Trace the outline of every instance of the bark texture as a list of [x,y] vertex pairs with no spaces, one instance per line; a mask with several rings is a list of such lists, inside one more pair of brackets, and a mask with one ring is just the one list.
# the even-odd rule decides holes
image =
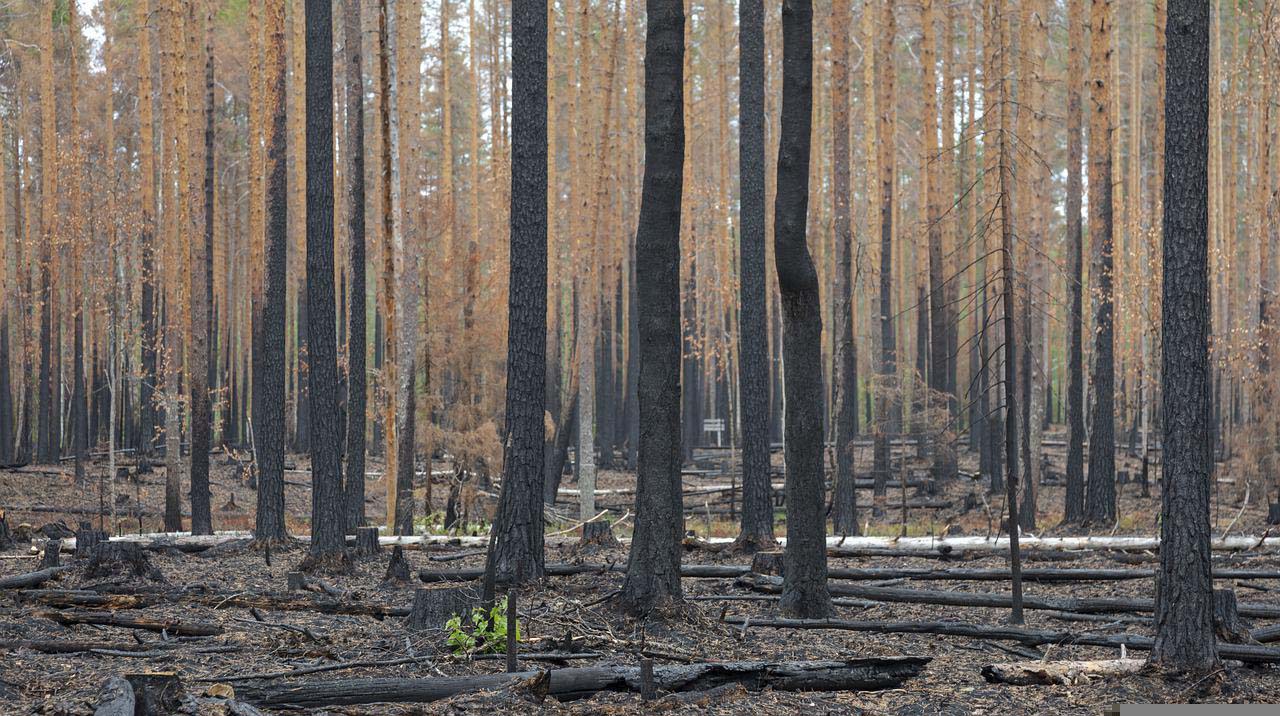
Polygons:
[[680,566],[683,519],[680,436],[681,354],[680,296],[680,221],[683,189],[684,123],[684,10],[682,0],[646,0],[647,18],[645,57],[645,165],[636,242],[639,338],[639,441],[635,531],[629,555],[627,573],[619,598],[621,606],[632,613],[647,613],[665,603],[681,600]]
[[788,507],[785,578],[781,607],[784,612],[803,618],[826,617],[833,611],[827,587],[824,505],[823,436],[823,396],[821,342],[822,327],[818,276],[807,246],[808,181],[812,120],[812,0],[784,0],[782,9],[783,47],[783,90],[775,207],[774,254],[782,305],[785,376],[785,434],[786,496]]
[[769,362],[765,277],[766,265],[765,242],[764,29],[763,0],[741,0],[739,4],[739,64],[740,240],[739,395],[741,406],[743,485],[742,521],[738,542],[742,548],[751,551],[771,547],[774,543],[772,494],[769,475]]
[[1211,568],[1210,489],[1214,474],[1211,434],[1211,380],[1208,343],[1211,319],[1208,269],[1209,3],[1196,0],[1170,0],[1167,21],[1167,66],[1163,235],[1162,391],[1164,464],[1162,474],[1161,546],[1155,617],[1156,637],[1150,661],[1166,670],[1208,672],[1218,665],[1214,626],[1214,600]]
[[510,581],[518,577],[535,580],[543,575],[544,555],[542,510],[544,475],[547,278],[547,165],[547,7],[533,0],[514,0],[512,11],[512,149],[510,231],[510,265],[519,269],[509,272],[508,335],[504,461],[504,474],[487,565],[498,581]]

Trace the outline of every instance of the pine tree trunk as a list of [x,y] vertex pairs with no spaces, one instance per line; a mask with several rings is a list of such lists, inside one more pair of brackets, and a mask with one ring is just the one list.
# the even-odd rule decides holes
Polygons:
[[1155,619],[1156,637],[1150,661],[1165,670],[1208,673],[1217,667],[1210,551],[1210,488],[1213,478],[1213,447],[1210,441],[1211,385],[1209,368],[1210,294],[1208,273],[1209,15],[1207,2],[1192,0],[1169,1],[1166,57],[1169,82],[1165,99],[1163,248],[1162,379],[1164,450],[1160,556]]
[[1083,122],[1082,99],[1084,84],[1084,29],[1086,22],[1084,0],[1070,0],[1071,5],[1068,12],[1069,34],[1068,64],[1066,77],[1067,93],[1067,151],[1066,228],[1068,273],[1066,282],[1068,291],[1067,312],[1068,329],[1067,364],[1068,374],[1067,397],[1068,446],[1066,459],[1064,523],[1079,524],[1085,520],[1084,422],[1083,327],[1083,280],[1082,173],[1083,145],[1082,126]]
[[786,406],[786,492],[788,512],[782,611],[801,618],[829,617],[832,607],[826,584],[827,570],[825,540],[823,454],[823,401],[821,346],[822,327],[817,274],[807,246],[806,234],[812,109],[812,6],[810,0],[783,0],[783,90],[774,231],[774,255],[783,308]]
[[853,440],[857,433],[857,356],[854,335],[853,268],[852,263],[853,243],[850,198],[849,94],[848,36],[851,31],[849,0],[834,0],[832,7],[832,67],[831,102],[833,107],[832,142],[833,187],[831,192],[835,225],[836,302],[835,337],[835,424],[836,462],[831,513],[833,531],[841,535],[859,535],[856,501]]
[[365,179],[364,83],[362,67],[362,0],[344,0],[343,31],[347,56],[345,86],[348,196],[349,195],[348,239],[351,245],[349,259],[351,276],[347,360],[348,405],[345,443],[346,457],[343,487],[347,533],[365,524],[365,479],[367,392],[366,357],[366,212]]
[[682,0],[647,0],[645,68],[645,168],[636,244],[639,327],[639,366],[640,426],[635,529],[620,601],[632,613],[648,613],[661,604],[682,599],[679,570],[683,532],[680,435],[680,402],[681,336],[680,313],[680,211],[683,188],[684,124],[684,12]]
[[342,497],[340,447],[342,429],[337,402],[338,382],[336,360],[333,217],[333,116],[332,3],[325,0],[306,0],[306,147],[307,247],[306,251],[308,363],[308,393],[311,419],[312,529],[310,552],[314,557],[341,554],[345,546],[344,515]]
[[510,264],[521,268],[509,274],[507,386],[503,481],[486,570],[499,581],[508,582],[514,578],[537,579],[543,575],[544,556],[542,511],[544,476],[546,334],[548,189],[547,46],[548,15],[545,6],[533,0],[515,0],[512,7],[512,63],[513,75]]
[[882,389],[877,401],[879,415],[874,434],[875,439],[873,472],[876,480],[875,495],[883,495],[890,468],[889,435],[900,429],[901,408],[896,397],[896,343],[893,306],[893,280],[894,190],[896,181],[895,122],[895,78],[894,45],[896,33],[895,0],[881,0],[881,20],[877,29],[876,64],[879,73],[877,107],[879,111],[878,130],[878,167],[880,174],[880,219],[879,314],[881,353],[878,369]]
[[285,22],[283,3],[266,3],[264,22],[265,50],[264,54],[265,88],[264,96],[269,110],[262,115],[269,121],[266,130],[266,197],[264,298],[261,323],[261,359],[257,361],[254,388],[256,394],[254,435],[259,469],[254,538],[261,541],[283,540],[287,537],[284,508],[285,406],[285,338],[289,194],[287,185],[288,169],[287,156]]
[[1097,264],[1091,274],[1096,302],[1094,362],[1091,381],[1094,398],[1090,423],[1087,494],[1087,521],[1100,527],[1109,527],[1116,520],[1114,408],[1115,379],[1114,350],[1112,165],[1111,57],[1110,36],[1113,19],[1112,0],[1091,0],[1091,19],[1089,155],[1090,240],[1096,250]]
[[212,361],[213,342],[210,335],[213,323],[212,286],[213,239],[215,213],[214,206],[214,92],[213,19],[211,6],[206,6],[205,16],[199,20],[193,15],[190,20],[201,23],[205,40],[204,87],[204,227],[202,240],[192,242],[190,272],[191,294],[190,328],[191,344],[189,375],[191,415],[191,442],[190,493],[193,534],[212,534],[209,476],[209,457],[212,423],[208,378]]

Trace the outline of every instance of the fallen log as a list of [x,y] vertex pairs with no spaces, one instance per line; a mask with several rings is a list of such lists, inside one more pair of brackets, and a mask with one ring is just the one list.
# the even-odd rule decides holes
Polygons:
[[40,585],[71,569],[70,565],[47,568],[32,572],[0,578],[0,589],[23,589]]
[[[827,585],[831,595],[847,596],[884,602],[925,604],[977,608],[1011,608],[1013,595],[1001,593],[973,593],[863,585],[836,584]],[[1086,614],[1109,613],[1154,613],[1154,599],[1138,599],[1102,597],[1060,598],[1028,595],[1023,598],[1024,609],[1047,610]],[[738,582],[758,591],[777,593],[781,591],[783,579],[776,577],[753,575],[739,578]],[[1280,620],[1280,606],[1261,604],[1240,604],[1238,610],[1239,615]]]
[[[0,650],[15,650],[24,649],[49,654],[93,653],[143,655],[162,653],[175,648],[184,647],[190,650],[190,645],[182,642],[148,642],[144,643],[130,642],[95,642],[68,640],[0,640]],[[196,653],[221,653],[229,651],[239,650],[239,646],[225,645],[192,650]]]
[[1250,637],[1253,641],[1263,644],[1278,641],[1280,641],[1280,625],[1272,625],[1255,629],[1250,632]]
[[224,634],[225,630],[217,624],[176,619],[155,619],[144,617],[125,617],[112,612],[52,611],[40,611],[36,616],[56,621],[64,626],[82,624],[108,626],[158,632],[181,636],[212,636]]
[[[1017,642],[1027,646],[1038,646],[1047,644],[1093,646],[1150,651],[1154,642],[1154,638],[1131,634],[1104,635],[1064,631],[1041,630],[1005,625],[983,625],[944,621],[924,622],[901,621],[897,622],[876,621],[786,619],[727,617],[722,620],[728,624],[758,628],[803,629],[824,629],[887,634],[894,633],[927,634],[963,637],[974,639]],[[1219,657],[1251,663],[1280,663],[1280,649],[1255,645],[1233,644],[1218,642]]]
[[1073,685],[1085,683],[1094,678],[1127,675],[1137,673],[1145,667],[1145,659],[1115,659],[1109,660],[1075,661],[1041,661],[991,664],[983,667],[981,673],[988,682],[1016,685]]
[[[282,686],[242,686],[237,689],[238,698],[263,706],[307,708],[378,703],[425,703],[468,692],[507,687],[525,682],[541,693],[563,701],[586,697],[602,691],[640,691],[640,668],[632,666],[599,666],[472,676],[417,679],[350,679]],[[653,679],[658,689],[677,692],[705,690],[736,682],[751,690],[826,691],[893,689],[921,672],[930,659],[926,657],[889,657],[833,661],[703,663],[653,667]]]
[[326,614],[364,615],[379,618],[408,616],[410,608],[377,603],[326,598],[308,594],[244,593],[174,590],[140,590],[135,593],[106,593],[84,590],[27,590],[14,593],[19,598],[55,607],[81,607],[112,610],[140,609],[163,603],[179,603],[206,606],[216,609],[229,608],[255,608],[276,611],[309,611]]
[[[858,556],[869,554],[868,550],[889,550],[877,554],[900,556],[939,556],[962,553],[1001,554],[1008,552],[1008,539],[981,536],[919,537],[829,536],[827,540],[828,553],[834,556]],[[1098,535],[1100,536],[1048,537],[1022,536],[1019,543],[1027,550],[1159,550],[1159,537]],[[112,537],[112,541],[140,542],[148,549],[176,548],[182,551],[201,551],[225,541],[253,537],[248,531],[230,531],[211,535],[192,535],[188,532],[158,533]],[[394,536],[379,536],[379,543],[383,548],[398,545],[408,548],[420,548],[431,545],[444,545],[469,548],[487,548],[489,536],[410,535]],[[1280,553],[1280,536],[1262,536],[1235,535],[1212,540],[1212,549],[1216,551],[1250,551],[1260,553]],[[577,537],[547,539],[548,546],[570,546],[577,543]],[[735,538],[709,538],[708,543],[730,545]],[[75,539],[67,539],[62,544],[63,551],[74,551]],[[304,534],[297,539],[305,544],[310,538]],[[779,538],[779,544],[785,544],[785,538]],[[625,545],[629,539],[620,539]]]

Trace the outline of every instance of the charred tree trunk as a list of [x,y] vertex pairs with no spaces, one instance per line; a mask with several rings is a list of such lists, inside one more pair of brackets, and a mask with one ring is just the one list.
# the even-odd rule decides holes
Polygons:
[[1116,518],[1115,471],[1114,350],[1112,164],[1111,56],[1110,35],[1113,14],[1110,0],[1091,0],[1091,113],[1089,125],[1089,157],[1090,231],[1091,243],[1097,248],[1098,264],[1090,274],[1098,295],[1095,323],[1095,347],[1092,381],[1093,397],[1088,460],[1087,521],[1096,526],[1110,526]]
[[739,7],[740,75],[739,119],[740,153],[740,302],[739,391],[742,444],[743,495],[741,527],[737,542],[742,549],[753,551],[774,546],[772,491],[770,484],[769,419],[770,382],[765,275],[765,200],[764,83],[764,27],[763,0],[741,0]]
[[546,393],[548,185],[547,112],[547,7],[533,0],[514,0],[512,11],[512,37],[513,105],[510,228],[510,264],[521,269],[509,273],[508,338],[504,458],[504,474],[486,567],[497,581],[510,582],[517,578],[536,579],[543,577],[544,545],[542,516]]
[[285,399],[285,332],[288,226],[288,210],[286,136],[286,67],[284,47],[285,20],[283,3],[267,3],[265,22],[265,93],[270,109],[266,139],[267,159],[264,300],[261,323],[261,359],[254,362],[258,374],[254,377],[255,417],[254,434],[258,468],[257,506],[255,520],[255,538],[261,542],[287,538],[284,509]]
[[640,425],[635,530],[620,600],[622,606],[633,613],[647,613],[664,603],[681,600],[680,566],[683,519],[680,436],[681,352],[680,298],[680,217],[683,191],[684,119],[684,12],[682,0],[648,0],[645,59],[645,167],[636,243],[639,326],[639,367]]
[[345,528],[348,533],[365,523],[365,476],[367,399],[366,352],[366,275],[364,122],[361,24],[362,0],[344,0],[343,34],[347,56],[345,97],[346,105],[347,175],[349,198],[348,230],[350,246],[350,301],[348,325],[347,419],[345,443],[346,455],[343,489],[345,508]]
[[1082,98],[1084,81],[1083,56],[1085,14],[1082,0],[1071,0],[1068,14],[1069,41],[1067,78],[1067,181],[1066,206],[1067,256],[1069,271],[1067,278],[1068,298],[1067,407],[1068,447],[1066,461],[1064,523],[1077,524],[1085,520],[1084,425],[1083,324],[1082,308],[1083,280],[1082,173]]
[[803,618],[829,617],[832,607],[826,584],[827,574],[825,539],[823,453],[823,399],[821,341],[822,326],[817,273],[808,249],[806,235],[810,146],[812,125],[812,0],[783,0],[783,90],[775,206],[774,253],[783,311],[786,406],[785,410],[786,494],[788,509],[785,578],[781,607],[784,612]]
[[213,24],[212,7],[207,5],[202,25],[205,39],[204,104],[205,121],[204,134],[204,228],[203,237],[194,242],[189,269],[191,289],[190,322],[191,346],[188,376],[191,411],[191,428],[190,498],[192,514],[191,531],[195,534],[213,534],[209,477],[209,455],[212,425],[209,376],[213,355],[211,333],[213,324],[212,287],[213,238],[215,214],[214,203],[214,91]]
[[852,441],[857,433],[857,354],[854,340],[853,307],[852,230],[850,204],[850,159],[848,107],[849,98],[848,35],[851,30],[849,0],[834,0],[832,7],[832,35],[833,49],[831,99],[833,107],[833,211],[835,223],[836,285],[835,349],[836,353],[835,396],[835,428],[836,466],[831,513],[833,530],[839,535],[857,535],[859,531],[854,483],[854,455]]
[[1208,274],[1209,4],[1201,0],[1171,0],[1168,7],[1167,42],[1167,69],[1163,235],[1162,376],[1164,466],[1162,492],[1160,570],[1157,578],[1156,635],[1150,661],[1163,669],[1207,673],[1218,665],[1214,626],[1214,601],[1210,554],[1210,488],[1213,478],[1213,444],[1209,441],[1211,409],[1209,345],[1211,299]]

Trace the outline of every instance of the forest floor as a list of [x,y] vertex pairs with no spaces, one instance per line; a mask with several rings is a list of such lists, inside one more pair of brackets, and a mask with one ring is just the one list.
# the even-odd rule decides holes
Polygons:
[[[1098,679],[1068,686],[1015,686],[987,683],[979,671],[988,663],[1048,659],[1118,659],[1117,649],[1058,644],[1038,648],[949,636],[758,628],[729,624],[733,617],[765,618],[776,614],[776,604],[727,578],[683,580],[686,604],[663,621],[638,622],[612,611],[606,598],[623,583],[620,571],[554,577],[519,597],[521,653],[587,651],[598,656],[563,662],[522,661],[522,669],[635,663],[645,655],[660,665],[702,661],[835,659],[904,655],[931,657],[923,672],[899,688],[885,691],[799,693],[734,689],[666,695],[644,705],[637,694],[608,692],[578,701],[535,700],[528,688],[515,686],[422,704],[327,707],[328,714],[628,713],[727,714],[757,712],[807,714],[1097,714],[1117,703],[1219,702],[1280,703],[1280,667],[1227,664],[1216,676],[1193,683],[1146,674]],[[156,671],[177,672],[189,695],[227,695],[225,689],[363,678],[425,678],[502,672],[502,659],[458,656],[448,647],[445,625],[411,632],[403,618],[227,606],[236,601],[163,601],[132,609],[118,604],[117,614],[219,626],[219,635],[187,637],[101,625],[62,625],[45,615],[66,609],[41,598],[40,590],[4,590],[0,592],[0,639],[99,642],[98,652],[49,654],[25,648],[0,649],[0,713],[92,714],[103,682],[112,675]],[[85,560],[62,555],[71,568],[43,590],[154,591],[236,595],[285,594],[286,575],[306,556],[302,545],[264,553],[237,546],[194,553],[162,548],[147,553],[161,580],[91,579],[84,574]],[[406,584],[382,583],[389,551],[356,561],[352,574],[322,577],[331,593],[307,598],[408,608],[413,601],[417,571],[482,567],[480,550],[445,544],[405,552],[415,578]],[[75,487],[68,463],[58,475],[28,469],[0,472],[0,501],[10,525],[94,521],[100,502],[95,490]],[[989,534],[998,529],[999,497],[964,511],[965,493],[986,494],[983,485],[962,479],[929,499],[953,503],[948,507],[909,510],[908,533]],[[1008,610],[878,602],[836,608],[836,619],[879,621],[948,621],[992,625],[1005,624]],[[214,459],[214,528],[226,530],[251,528],[254,493],[237,480],[234,465]],[[1249,503],[1242,508],[1245,487],[1232,482],[1221,485],[1216,533],[1262,535],[1266,530],[1264,488],[1251,485]],[[1042,597],[1149,597],[1151,579],[1027,584],[1027,594]],[[1081,633],[1150,635],[1149,623],[1129,618],[1071,623],[1052,611],[1027,611],[1027,627]],[[1005,567],[1005,556],[994,554],[944,562],[933,558],[883,556],[830,559],[830,567]],[[1131,485],[1121,489],[1119,534],[1154,535],[1159,488],[1145,498]],[[1094,551],[1027,565],[1033,567],[1153,568],[1155,554]],[[138,531],[132,505],[163,505],[162,469],[121,490],[117,531]],[[626,564],[626,548],[580,553],[569,532],[547,549],[547,562]],[[1280,606],[1280,579],[1218,580],[1217,587],[1234,586],[1241,603]],[[290,530],[305,534],[309,499],[306,472],[286,474]],[[879,519],[863,510],[870,534],[895,535],[901,530],[901,492],[891,486]],[[890,586],[963,592],[1007,593],[1007,582],[944,581],[894,583]],[[730,516],[702,513],[689,501],[688,527],[699,535],[733,536]],[[23,542],[0,555],[0,577],[38,570],[38,559]],[[1280,554],[1221,555],[1222,566],[1280,571]],[[1043,534],[1055,535],[1062,488],[1050,485],[1041,492]],[[689,564],[750,564],[750,558],[691,546],[683,558]],[[403,662],[290,676],[287,672],[347,661]],[[368,514],[381,515],[383,482],[370,477]],[[624,489],[635,482],[627,473],[606,473],[599,489]],[[200,699],[198,713],[232,713],[226,700]],[[158,531],[159,514],[143,514],[142,530]],[[687,475],[686,492],[717,478]],[[446,488],[436,485],[433,503],[440,510]],[[267,679],[245,678],[253,673],[285,672]],[[630,496],[617,495],[600,503],[628,503]],[[858,491],[864,507],[871,502],[870,491]],[[1255,617],[1253,628],[1277,623]]]

